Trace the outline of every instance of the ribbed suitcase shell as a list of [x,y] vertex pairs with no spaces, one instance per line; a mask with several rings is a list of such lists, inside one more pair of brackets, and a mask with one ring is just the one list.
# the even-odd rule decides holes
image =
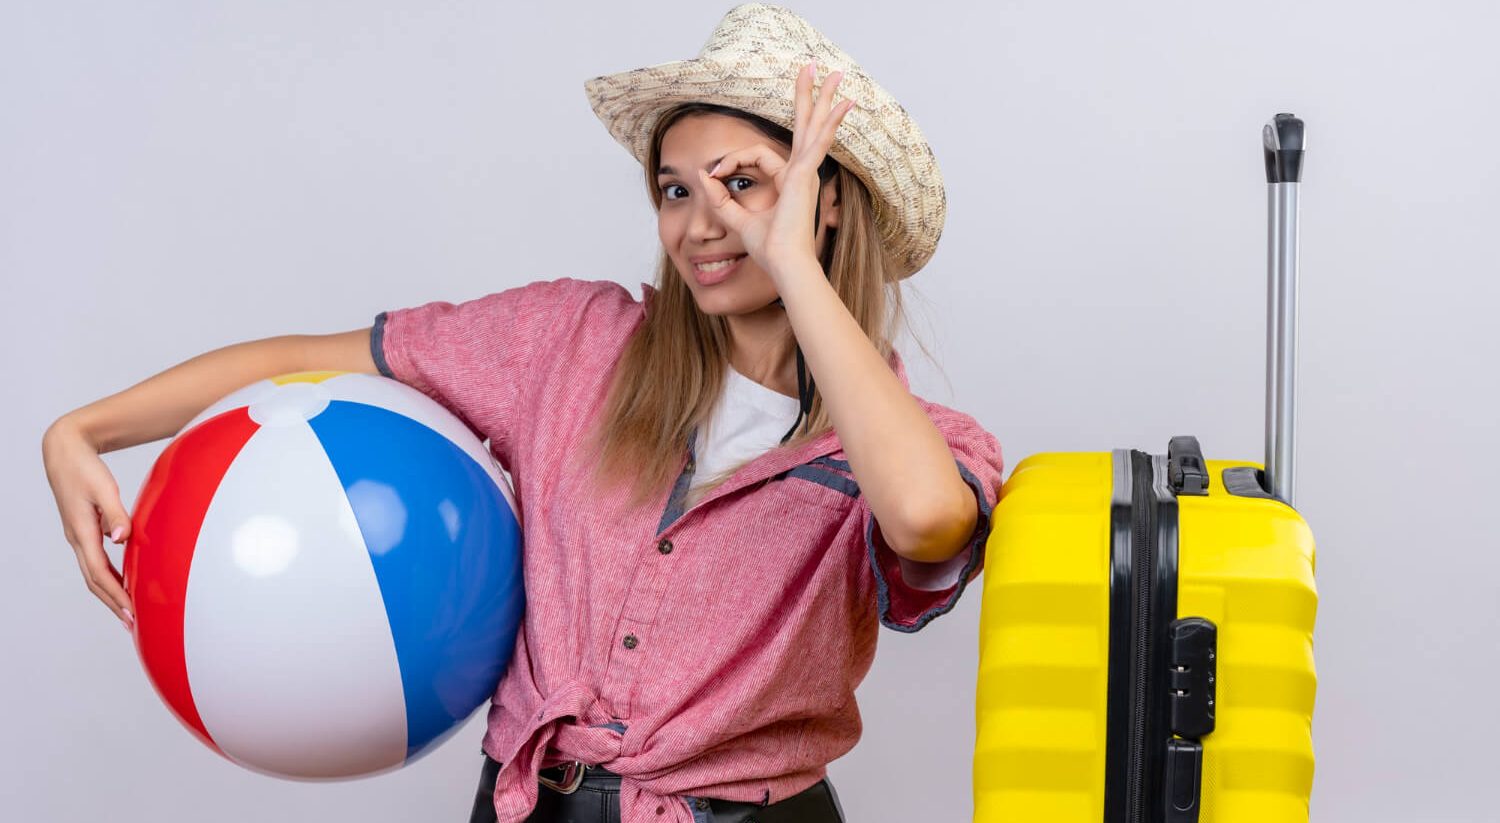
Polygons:
[[[973,775],[975,822],[1098,823],[1103,820],[1110,611],[1111,453],[1042,453],[1022,460],[1003,487],[986,549],[976,710],[977,732]],[[1279,500],[1232,496],[1223,488],[1223,469],[1255,463],[1208,461],[1210,484],[1208,496],[1179,496],[1178,617],[1205,617],[1218,625],[1217,726],[1205,738],[1200,823],[1278,823],[1307,820],[1313,767],[1310,730],[1316,681],[1311,644],[1316,604],[1313,536],[1299,513]]]

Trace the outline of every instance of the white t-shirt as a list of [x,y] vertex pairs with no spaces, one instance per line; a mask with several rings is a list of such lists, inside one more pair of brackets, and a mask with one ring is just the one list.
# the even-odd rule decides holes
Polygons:
[[[723,393],[709,421],[699,428],[695,443],[696,470],[688,496],[690,506],[707,486],[731,473],[747,462],[779,444],[782,438],[798,417],[799,401],[757,383],[730,367]],[[954,585],[962,574],[967,552],[962,552],[951,560],[941,563],[921,563],[897,556],[903,579],[912,587],[924,590],[942,590]]]

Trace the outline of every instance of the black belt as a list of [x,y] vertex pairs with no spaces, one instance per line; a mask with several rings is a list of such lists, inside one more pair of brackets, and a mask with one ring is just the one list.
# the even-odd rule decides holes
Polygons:
[[[538,805],[525,823],[552,823],[563,820],[579,823],[601,823],[619,820],[619,783],[622,776],[603,767],[575,762],[540,770]],[[800,793],[765,806],[711,798],[694,798],[696,810],[711,810],[713,823],[845,823],[842,808],[830,781],[825,778]],[[494,786],[501,764],[486,755],[470,823],[493,823],[496,818],[493,803]]]

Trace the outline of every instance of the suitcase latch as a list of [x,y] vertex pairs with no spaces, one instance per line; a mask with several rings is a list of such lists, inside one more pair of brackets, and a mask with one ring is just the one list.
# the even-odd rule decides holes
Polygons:
[[1209,475],[1200,445],[1195,436],[1175,436],[1169,441],[1168,454],[1168,477],[1171,487],[1176,494],[1199,496],[1208,495]]

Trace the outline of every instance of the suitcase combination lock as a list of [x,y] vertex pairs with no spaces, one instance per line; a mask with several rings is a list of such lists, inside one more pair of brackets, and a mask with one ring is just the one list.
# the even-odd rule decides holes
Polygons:
[[1216,670],[1216,625],[1207,619],[1194,617],[1176,620],[1171,624],[1169,673],[1170,727],[1175,737],[1168,741],[1165,768],[1165,818],[1168,823],[1190,823],[1198,820],[1203,750],[1200,738],[1212,732],[1215,724]]

